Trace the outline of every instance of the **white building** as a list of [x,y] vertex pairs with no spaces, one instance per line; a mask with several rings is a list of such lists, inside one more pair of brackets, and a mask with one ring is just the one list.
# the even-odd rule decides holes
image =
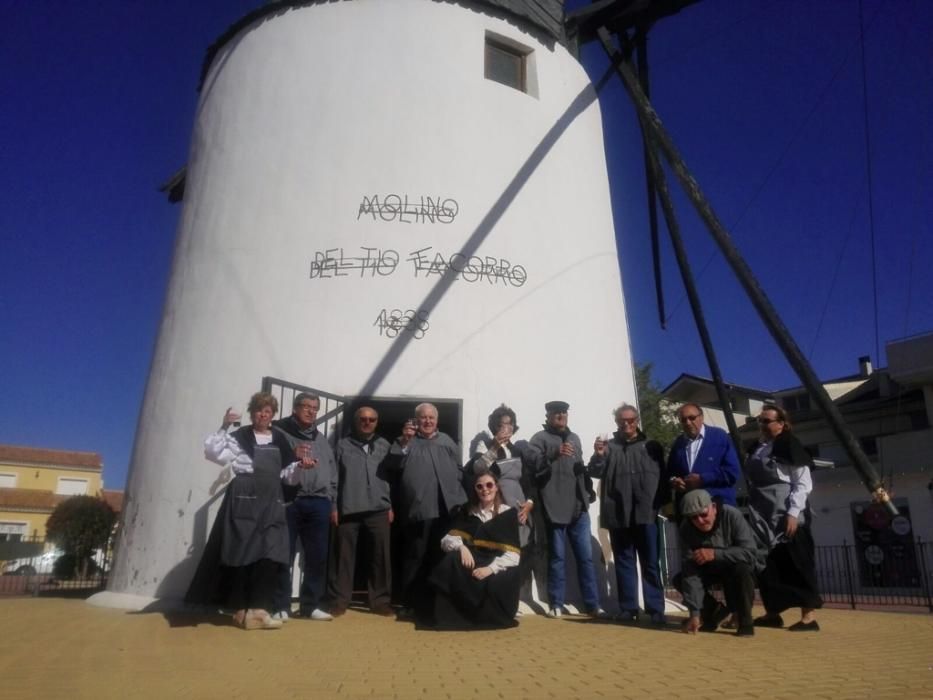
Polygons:
[[167,299],[136,438],[127,488],[122,535],[105,604],[137,606],[156,598],[179,599],[189,583],[221,495],[217,469],[203,460],[200,446],[228,406],[242,408],[265,377],[274,377],[288,408],[293,385],[312,387],[333,395],[326,408],[335,420],[356,400],[378,401],[389,426],[425,399],[440,404],[442,428],[467,445],[493,408],[504,401],[516,409],[527,439],[542,419],[544,402],[558,398],[571,403],[571,426],[587,442],[611,427],[611,408],[635,394],[596,90],[564,44],[559,0],[450,2],[430,0],[347,0],[266,4],[233,26],[212,46],[206,61],[186,172],[172,183],[171,195],[184,201]]

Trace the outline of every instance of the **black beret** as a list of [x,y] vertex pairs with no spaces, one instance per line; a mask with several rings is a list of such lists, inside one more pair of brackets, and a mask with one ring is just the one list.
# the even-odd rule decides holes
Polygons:
[[562,401],[550,401],[545,404],[545,409],[547,413],[560,413],[568,411],[569,407],[569,403]]

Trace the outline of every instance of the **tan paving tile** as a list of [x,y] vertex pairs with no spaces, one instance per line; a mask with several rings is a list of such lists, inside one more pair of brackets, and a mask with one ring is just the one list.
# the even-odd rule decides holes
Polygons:
[[[933,615],[826,610],[819,614],[823,632],[797,635],[783,630],[760,630],[753,639],[743,639],[727,633],[691,636],[679,633],[570,620],[554,621],[526,615],[518,629],[499,632],[441,633],[415,631],[412,626],[352,611],[332,624],[293,620],[281,631],[248,633],[209,621],[98,609],[81,601],[49,599],[0,600],[4,632],[0,638],[0,675],[3,698],[107,698],[111,697],[166,698],[329,698],[378,700],[507,698],[511,699],[620,698],[777,698],[824,697],[830,700],[866,696],[909,698],[933,697]],[[800,675],[788,676],[787,668],[800,669]]]

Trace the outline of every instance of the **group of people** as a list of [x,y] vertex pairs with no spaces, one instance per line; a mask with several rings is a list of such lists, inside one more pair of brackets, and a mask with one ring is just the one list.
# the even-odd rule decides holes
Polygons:
[[[724,430],[704,425],[701,407],[685,403],[677,412],[684,433],[671,445],[666,461],[663,447],[642,433],[637,409],[625,403],[613,412],[618,431],[598,437],[587,462],[580,437],[568,427],[568,403],[554,400],[545,404],[545,424],[528,441],[518,440],[515,411],[502,404],[489,415],[487,431],[476,437],[464,466],[457,442],[438,430],[438,409],[430,403],[420,404],[393,444],[378,434],[378,411],[367,405],[354,411],[352,431],[333,448],[316,426],[321,399],[309,393],[296,394],[291,417],[273,420],[279,406],[272,394],[256,393],[249,402],[250,425],[239,427],[239,414],[228,408],[219,430],[205,439],[205,456],[233,473],[187,598],[191,603],[210,603],[234,610],[233,621],[243,629],[277,629],[292,615],[326,622],[345,613],[351,601],[359,537],[366,537],[368,599],[370,611],[436,629],[504,628],[518,624],[520,589],[530,584],[535,550],[546,548],[548,618],[566,615],[567,545],[572,549],[584,613],[597,618],[610,618],[601,606],[592,546],[589,506],[599,497],[600,526],[609,531],[617,584],[620,622],[639,620],[638,569],[640,565],[644,611],[653,625],[666,625],[665,601],[659,568],[658,512],[672,501],[685,554],[680,573],[675,579],[689,613],[684,632],[731,626],[741,635],[753,634],[755,626],[781,627],[783,610],[800,606],[803,615],[791,630],[818,630],[813,611],[822,605],[816,588],[807,506],[810,462],[780,406],[766,405],[759,416],[760,438],[744,463],[750,498],[748,523],[736,507],[735,486],[743,474],[733,444]],[[292,567],[299,542],[304,556],[297,614],[292,612]],[[767,614],[751,619],[756,580]],[[401,570],[393,596],[392,543],[396,543]],[[724,589],[724,605],[710,591],[717,583]]]

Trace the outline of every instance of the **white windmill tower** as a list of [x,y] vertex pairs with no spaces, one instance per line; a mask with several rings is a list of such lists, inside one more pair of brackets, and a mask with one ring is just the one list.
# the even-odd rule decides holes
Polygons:
[[535,431],[548,399],[569,401],[571,427],[587,442],[611,425],[611,408],[635,393],[596,90],[563,42],[562,0],[378,1],[267,3],[233,26],[209,49],[197,108],[170,285],[133,453],[121,538],[110,585],[96,602],[131,607],[181,598],[193,573],[220,495],[216,472],[205,463],[198,447],[228,405],[241,407],[262,382],[280,394],[286,414],[296,387],[315,387],[327,400],[323,409],[330,431],[359,396],[378,403],[384,429],[404,419],[416,403],[429,399],[441,408],[441,428],[467,445],[492,409],[504,400],[516,410],[526,439]]

